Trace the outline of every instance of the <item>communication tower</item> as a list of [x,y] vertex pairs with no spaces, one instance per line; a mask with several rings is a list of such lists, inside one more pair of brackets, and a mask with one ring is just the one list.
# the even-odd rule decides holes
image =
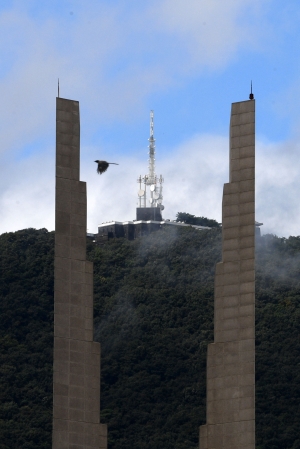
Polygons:
[[161,217],[161,211],[165,209],[162,203],[163,197],[162,193],[163,189],[163,185],[164,180],[161,174],[159,177],[155,174],[155,149],[154,126],[154,113],[152,109],[150,112],[150,126],[149,149],[149,173],[143,176],[141,174],[137,180],[139,184],[138,198],[139,202],[139,206],[137,209],[137,219],[155,219]]

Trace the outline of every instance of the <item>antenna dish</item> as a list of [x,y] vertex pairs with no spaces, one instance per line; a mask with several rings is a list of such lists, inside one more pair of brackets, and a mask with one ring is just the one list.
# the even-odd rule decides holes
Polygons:
[[158,199],[157,203],[160,205],[162,204],[162,199]]
[[140,189],[138,192],[138,196],[140,197],[144,196],[145,192],[143,189]]
[[155,185],[152,184],[150,187],[150,189],[152,192],[155,191]]
[[159,199],[159,194],[155,192],[154,191],[153,197],[155,200]]

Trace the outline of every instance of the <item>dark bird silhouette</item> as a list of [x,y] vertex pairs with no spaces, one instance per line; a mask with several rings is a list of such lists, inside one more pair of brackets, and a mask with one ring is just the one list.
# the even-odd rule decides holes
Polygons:
[[110,164],[118,165],[120,164],[114,163],[110,163],[106,161],[98,160],[95,161],[98,165],[97,169],[97,173],[101,175],[101,174],[105,172]]

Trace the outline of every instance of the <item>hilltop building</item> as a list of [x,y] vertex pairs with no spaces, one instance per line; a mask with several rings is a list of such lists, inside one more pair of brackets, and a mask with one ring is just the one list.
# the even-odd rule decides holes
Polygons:
[[210,227],[191,225],[175,221],[171,221],[167,219],[163,220],[162,215],[164,208],[162,203],[163,199],[163,184],[164,180],[162,175],[157,176],[155,172],[155,149],[154,126],[154,112],[150,111],[150,128],[149,147],[148,174],[140,175],[137,180],[139,184],[138,197],[138,206],[136,209],[136,219],[132,221],[121,222],[113,221],[103,223],[98,226],[98,234],[92,235],[98,243],[104,242],[112,238],[118,238],[122,237],[131,240],[149,234],[158,230],[165,226],[189,226],[201,230],[210,229]]

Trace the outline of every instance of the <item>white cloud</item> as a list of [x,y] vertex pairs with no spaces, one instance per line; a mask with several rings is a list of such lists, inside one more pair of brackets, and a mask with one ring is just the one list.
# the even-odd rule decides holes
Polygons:
[[[209,67],[213,68],[222,67],[232,60],[238,50],[242,47],[261,47],[262,28],[261,23],[264,16],[264,6],[270,4],[269,0],[228,0],[224,2],[217,0],[189,0],[188,4],[185,0],[165,0],[156,4],[154,14],[159,25],[165,28],[165,32],[171,34],[178,47],[178,60],[181,64],[183,70],[190,70],[191,66]],[[173,51],[176,49],[174,45]]]
[[[171,158],[160,159],[156,172],[164,176],[164,217],[174,219],[177,212],[186,212],[199,216],[205,216],[221,221],[221,209],[223,184],[228,181],[228,137],[204,135],[194,137],[175,149]],[[299,235],[300,209],[299,197],[300,181],[298,174],[300,170],[300,164],[298,156],[299,144],[291,142],[283,144],[269,144],[258,142],[256,162],[256,219],[263,222],[262,233],[275,233],[280,236]],[[47,151],[45,156],[32,157],[1,169],[0,226],[0,233],[9,232],[28,227],[45,227],[52,231],[54,227],[54,156],[53,152]],[[81,180],[87,182],[88,200],[88,232],[96,232],[98,223],[112,220],[123,221],[135,219],[135,209],[137,205],[138,176],[145,173],[147,162],[125,156],[113,162],[118,162],[120,166],[111,166],[106,173],[100,176],[96,172],[96,166],[91,155],[96,152],[95,148],[83,146],[82,153],[86,155],[81,165]]]
[[55,184],[54,175],[54,152],[45,151],[43,156],[37,156],[31,157],[25,160],[14,162],[8,162],[0,167],[0,233],[11,232],[30,227],[38,229],[45,227],[50,230],[54,230],[54,188]]
[[231,0],[227,2],[190,0],[188,5],[182,0],[173,1],[165,0],[150,4],[136,3],[131,7],[120,2],[110,5],[93,1],[75,3],[72,19],[61,14],[33,16],[31,12],[32,2],[28,8],[21,3],[0,12],[0,26],[2,38],[0,42],[0,56],[6,65],[2,64],[0,83],[1,104],[0,109],[0,131],[2,138],[1,153],[19,149],[37,139],[54,132],[53,125],[54,98],[57,91],[57,78],[60,77],[61,97],[79,99],[86,112],[85,124],[95,130],[97,123],[118,119],[126,122],[128,118],[139,116],[146,97],[174,86],[185,76],[193,76],[201,68],[223,65],[230,61],[240,45],[257,35],[256,25],[251,26],[251,34],[243,21],[239,24],[240,15],[257,4],[257,0]]
[[95,2],[91,2],[90,9],[81,8],[72,23],[64,17],[52,17],[40,19],[33,18],[25,8],[14,8],[0,12],[0,26],[2,38],[0,42],[0,56],[5,63],[1,67],[0,90],[1,100],[0,113],[0,131],[2,138],[1,152],[8,152],[14,149],[18,150],[51,132],[54,136],[54,107],[57,90],[57,79],[60,78],[60,93],[62,97],[80,99],[82,108],[86,111],[83,121],[94,129],[100,121],[105,122],[117,119],[127,120],[133,110],[136,117],[144,98],[153,91],[165,87],[167,83],[162,61],[157,62],[150,72],[148,65],[139,60],[141,53],[133,50],[131,45],[134,40],[143,42],[143,49],[147,55],[147,48],[143,33],[130,15],[126,23],[120,14],[121,8],[99,5]]
[[256,153],[256,214],[257,220],[263,222],[262,233],[273,233],[279,236],[300,235],[300,204],[299,200],[300,182],[299,174],[300,168],[299,156],[300,146],[298,142],[293,141],[276,144],[269,143],[269,144],[258,142]]

